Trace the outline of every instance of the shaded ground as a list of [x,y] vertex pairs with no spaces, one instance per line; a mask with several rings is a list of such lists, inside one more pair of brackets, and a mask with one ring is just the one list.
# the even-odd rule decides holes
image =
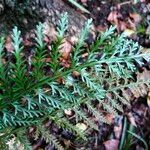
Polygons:
[[[115,1],[111,0],[103,1],[96,0],[94,1],[87,1],[86,3],[82,3],[90,12],[98,31],[104,30],[112,24],[117,26],[117,29],[119,33],[124,32],[133,31],[133,34],[129,34],[129,38],[130,38],[136,41],[141,45],[144,47],[150,48],[150,3],[149,1],[145,1],[134,4],[129,1]],[[135,96],[132,97],[132,99],[131,104],[132,102],[131,108],[127,108],[126,107],[124,117],[122,114],[111,127],[109,126],[104,125],[100,128],[100,132],[98,135],[98,142],[95,140],[92,145],[90,149],[102,149],[104,148],[104,144],[106,149],[113,149],[113,143],[115,142],[110,140],[111,139],[118,139],[115,134],[120,130],[121,130],[121,134],[123,134],[123,126],[125,126],[125,122],[123,121],[126,115],[128,122],[128,131],[129,129],[130,123],[132,124],[136,124],[137,128],[132,131],[142,137],[147,143],[149,148],[150,146],[150,142],[149,144],[150,138],[150,131],[149,127],[150,115],[150,111],[148,105],[147,94],[143,95],[143,97],[136,98],[136,93],[137,95],[138,93],[135,92]],[[134,139],[131,147],[124,146],[124,149],[131,149],[136,150],[134,149],[140,150],[145,148],[142,142],[136,138],[132,138]],[[93,148],[96,144],[96,142],[98,143],[97,148]],[[144,66],[149,69],[149,64],[148,64]],[[109,144],[108,141],[108,140],[112,141]],[[143,72],[143,69],[140,69],[141,72]],[[143,76],[145,76],[145,73],[143,73]],[[148,91],[150,89],[147,89],[147,93]],[[121,142],[121,137],[119,139]],[[121,127],[122,125],[122,129],[120,129]],[[128,140],[131,141],[131,139]]]
[[[99,128],[99,132],[92,132],[94,131],[89,132],[89,139],[88,143],[83,143],[77,142],[79,143],[74,142],[74,137],[71,132],[63,131],[53,124],[54,123],[49,122],[49,127],[52,133],[58,134],[59,136],[63,137],[62,144],[67,145],[70,141],[69,146],[70,144],[69,150],[77,149],[84,150],[84,149],[95,150],[101,150],[105,149],[110,150],[115,150],[115,147],[122,138],[122,134],[129,130],[138,135],[145,140],[148,146],[150,147],[150,110],[148,104],[148,96],[149,89],[145,89],[145,95],[137,97],[138,93],[139,92],[132,94],[131,99],[132,99],[130,108],[124,107],[125,113],[117,117],[113,122],[111,126],[102,123]],[[141,2],[134,4],[129,1],[123,2],[114,0],[98,1],[100,0],[87,1],[89,0],[80,2],[86,9],[90,11],[91,14],[82,14],[89,18],[93,18],[95,27],[97,31],[103,31],[111,25],[116,25],[118,33],[124,32],[132,39],[136,41],[141,45],[146,48],[150,48],[150,2],[146,1]],[[8,28],[12,28],[11,22],[17,25],[24,29],[24,25],[26,29],[34,27],[32,26],[29,26],[31,21],[34,26],[33,21],[35,24],[42,18],[28,18],[29,15],[27,13],[25,18],[28,20],[28,26],[26,23],[26,20],[23,19],[24,15],[15,19],[14,18],[15,14],[11,14],[10,10],[6,15],[2,13],[2,20],[7,23],[2,26],[7,26]],[[137,150],[142,150],[146,148],[142,141],[134,137],[128,136],[129,141],[134,140],[130,145],[130,149]],[[46,145],[42,138],[37,141],[33,141],[31,140],[33,144],[34,150],[41,148],[45,148],[47,150],[51,150],[55,148],[50,145]],[[150,71],[144,72],[145,67],[149,71],[150,66],[148,63],[142,68],[138,68],[141,73],[139,73],[138,77],[150,77],[149,72]],[[77,11],[81,12],[71,5],[67,3],[65,3]],[[128,149],[128,145],[127,140],[125,146],[124,144],[124,148]],[[7,20],[7,15],[13,16],[9,18],[8,23]],[[131,124],[135,126],[131,131]],[[23,21],[25,24],[19,24]],[[21,21],[16,19],[19,18],[21,19]],[[124,129],[125,126],[127,126],[125,130]]]
[[[111,126],[102,123],[99,128],[99,132],[95,132],[91,131],[89,134],[89,138],[87,143],[74,142],[73,134],[67,132],[61,131],[57,127],[53,127],[57,134],[62,136],[64,139],[63,143],[67,144],[68,140],[70,147],[69,149],[74,149],[101,150],[105,149],[110,150],[115,150],[117,149],[116,145],[118,145],[118,140],[119,142],[124,141],[123,149],[144,150],[145,146],[142,141],[136,137],[130,135],[127,131],[128,130],[134,133],[143,139],[144,139],[149,148],[150,146],[150,131],[149,127],[150,123],[149,124],[150,118],[150,112],[148,104],[148,96],[149,89],[145,88],[143,94],[143,96],[139,96],[137,90],[131,97],[131,107],[124,107],[125,113],[117,117],[113,122]],[[83,14],[89,18],[93,18],[95,27],[97,31],[103,31],[111,25],[116,25],[118,33],[125,32],[128,36],[130,38],[136,41],[141,45],[146,48],[150,48],[150,3],[147,1],[145,1],[134,4],[130,1],[115,1],[111,0],[103,1],[96,0],[92,1],[83,1],[79,3],[85,6],[85,8],[90,11],[90,14]],[[149,64],[144,64],[146,65],[138,70],[142,73],[137,74],[138,78],[142,77],[149,77]],[[70,4],[67,4],[72,8],[81,13],[83,13]],[[54,149],[52,145],[47,145],[45,149]],[[127,135],[128,139],[123,139],[122,135],[126,133]],[[45,147],[45,141],[40,141],[44,147]],[[147,68],[148,70],[144,72],[144,68]],[[132,94],[129,91],[128,95]],[[34,145],[38,144],[35,141]],[[36,149],[38,149],[35,145]]]
[[150,5],[149,0],[137,3],[132,3],[133,1],[122,1],[111,0],[101,1],[97,0],[93,1],[89,1],[87,0],[87,2],[81,4],[85,5],[85,6],[90,13],[92,13],[88,16],[91,17],[94,19],[94,23],[96,26],[98,31],[104,30],[105,29],[111,25],[116,25],[119,33],[122,32],[127,29],[134,30],[134,33],[132,37],[135,40],[145,47],[150,47],[150,41],[149,37],[150,33]]

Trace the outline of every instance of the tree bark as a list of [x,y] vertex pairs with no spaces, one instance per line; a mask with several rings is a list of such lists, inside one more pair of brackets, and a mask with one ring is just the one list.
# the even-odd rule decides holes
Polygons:
[[[2,16],[0,19],[1,23],[2,21],[4,22],[8,21],[12,20],[13,23],[8,23],[9,24],[14,24],[20,26],[22,27],[20,28],[25,28],[30,29],[34,27],[36,23],[40,21],[47,24],[51,27],[56,27],[60,18],[60,14],[67,12],[69,17],[69,22],[68,35],[73,37],[77,37],[81,31],[82,28],[87,18],[80,13],[76,11],[66,3],[62,0],[0,0],[0,6],[2,6],[1,16],[3,15],[5,16],[5,20]],[[13,19],[14,16],[14,21]],[[22,21],[21,19],[22,16]]]

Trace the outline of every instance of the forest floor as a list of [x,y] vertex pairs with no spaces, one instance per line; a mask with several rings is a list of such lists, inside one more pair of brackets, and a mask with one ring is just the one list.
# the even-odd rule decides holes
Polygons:
[[[144,150],[146,146],[150,148],[150,98],[149,89],[143,89],[143,96],[139,98],[139,91],[135,91],[132,96],[128,90],[126,94],[131,97],[131,107],[124,107],[124,114],[120,114],[118,117],[111,121],[112,123],[111,125],[101,124],[99,131],[99,133],[93,133],[89,134],[90,142],[86,143],[80,143],[72,142],[69,149],[72,150],[76,149],[85,150],[117,150],[119,143],[123,142],[123,150]],[[84,13],[79,9],[72,5],[65,0],[67,6],[68,5],[77,11],[89,18],[93,18],[94,23],[97,32],[104,31],[112,25],[116,25],[117,29],[117,33],[119,34],[123,32],[128,36],[128,38],[132,39],[137,42],[146,49],[150,48],[150,0],[139,0],[139,2],[133,2],[133,0],[126,1],[124,0],[78,0],[78,2],[86,8],[90,13]],[[140,78],[149,78],[150,76],[149,70],[150,66],[149,64],[145,64],[143,68],[139,68],[139,72],[137,76]],[[40,149],[53,150],[54,146],[46,145],[43,141],[33,142],[33,149],[36,150]],[[69,140],[74,138],[64,132],[63,136],[66,140],[62,142],[66,145],[71,141]],[[128,138],[124,139],[123,140],[122,135],[126,133]],[[58,127],[52,126],[54,131],[58,130]],[[8,50],[9,48],[9,40],[8,42]],[[112,120],[111,116],[107,116],[111,118]],[[131,132],[131,134],[128,133]]]
[[[139,97],[138,91],[134,91],[134,95],[131,96],[129,91],[127,93],[131,98],[131,106],[124,108],[125,112],[113,120],[111,125],[101,124],[100,128],[99,133],[95,133],[91,132],[89,135],[90,142],[86,143],[82,143],[71,142],[69,150],[77,149],[84,150],[117,150],[119,145],[122,141],[123,148],[122,149],[126,150],[130,149],[131,150],[142,150],[146,149],[146,146],[150,148],[150,106],[149,101],[150,97],[148,95],[149,89],[146,89],[143,93],[143,97]],[[97,32],[105,31],[108,27],[112,25],[116,25],[118,34],[124,32],[128,37],[128,38],[132,39],[137,42],[145,48],[150,48],[150,2],[143,0],[134,3],[133,1],[109,0],[102,1],[98,0],[78,0],[79,3],[87,9],[90,13],[88,14],[83,12],[72,5],[66,1],[67,6],[68,5],[83,15],[89,18],[93,18],[94,24]],[[149,70],[149,64],[145,64],[145,67],[139,68],[139,72],[138,77],[150,78]],[[34,143],[34,149],[44,148],[50,150],[55,148],[49,145],[45,148],[45,144],[43,142],[39,143]],[[65,140],[63,143],[67,144],[72,138],[68,133],[62,133]],[[128,138],[124,139],[123,140],[122,135],[126,133]],[[53,126],[54,130],[57,130],[57,127]],[[134,133],[130,135],[128,132]],[[107,116],[111,118],[112,120],[111,116]]]
[[[128,37],[128,38],[132,39],[137,42],[145,48],[150,48],[150,0],[138,0],[140,1],[135,3],[131,0],[127,1],[123,0],[93,0],[95,1],[89,0],[78,0],[78,2],[86,8],[90,13],[90,14],[83,13],[83,14],[89,18],[93,18],[96,29],[98,32],[105,31],[108,27],[112,25],[116,25],[118,34],[124,32]],[[148,93],[149,89],[143,92],[143,97],[138,98],[138,91],[135,91],[134,95],[132,95],[131,108],[125,108],[125,113],[120,115],[112,123],[112,125],[107,125],[103,124],[100,128],[99,133],[97,137],[93,135],[89,135],[92,141],[88,143],[84,143],[80,149],[103,150],[103,149],[110,150],[118,150],[118,143],[122,142],[121,136],[128,130],[133,133],[137,135],[137,137],[130,135],[127,136],[127,139],[124,139],[124,145],[123,149],[128,150],[128,149],[133,150],[142,150],[146,149],[143,140],[146,142],[148,147],[150,148],[150,105]],[[150,77],[149,75],[149,71],[146,72],[144,68],[140,68],[140,72],[138,76]],[[149,70],[149,64],[145,64],[145,69]],[[82,13],[80,9],[77,9],[73,6],[73,8]],[[126,123],[126,119],[128,120]]]

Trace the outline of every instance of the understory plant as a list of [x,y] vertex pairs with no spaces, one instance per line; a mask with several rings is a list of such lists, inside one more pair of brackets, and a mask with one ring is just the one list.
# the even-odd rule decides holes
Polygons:
[[148,145],[144,139],[139,135],[137,135],[135,129],[136,129],[135,126],[134,126],[131,124],[128,125],[126,117],[124,119],[124,124],[122,134],[120,141],[119,148],[119,150],[126,150],[133,149],[132,146],[132,145],[137,142],[134,141],[138,140],[138,145],[140,141],[143,145],[144,145],[145,149],[146,150],[150,149],[148,147]]
[[[114,117],[123,111],[123,105],[131,105],[127,93],[127,89],[132,89],[141,90],[140,85],[149,86],[149,81],[135,79],[136,65],[142,66],[144,61],[149,61],[150,53],[146,52],[142,53],[139,44],[127,39],[122,35],[116,36],[114,33],[116,27],[111,27],[103,33],[99,35],[95,41],[88,47],[84,44],[88,36],[88,33],[92,24],[92,20],[88,20],[82,30],[78,42],[73,46],[68,60],[69,66],[67,67],[61,63],[62,54],[60,50],[63,44],[68,25],[68,17],[66,12],[61,18],[57,30],[58,32],[57,39],[49,45],[44,40],[45,36],[43,32],[43,25],[40,23],[36,26],[34,44],[29,50],[32,55],[28,57],[26,46],[23,45],[20,32],[17,27],[14,28],[12,34],[12,44],[14,49],[12,52],[8,52],[4,47],[5,40],[2,36],[0,39],[0,149],[8,149],[8,143],[12,138],[14,141],[13,147],[17,147],[19,142],[25,150],[32,149],[30,137],[28,135],[32,134],[32,140],[36,140],[40,138],[44,139],[46,143],[50,143],[55,146],[56,149],[65,149],[65,146],[61,144],[61,136],[54,134],[46,124],[51,121],[61,129],[72,133],[78,141],[79,139],[88,140],[86,135],[90,129],[98,132],[100,124],[105,123],[109,124],[111,122],[108,116],[110,113]],[[79,123],[83,123],[88,127],[84,131],[77,125]],[[70,114],[65,113],[68,110]],[[70,115],[72,119],[69,118]]]

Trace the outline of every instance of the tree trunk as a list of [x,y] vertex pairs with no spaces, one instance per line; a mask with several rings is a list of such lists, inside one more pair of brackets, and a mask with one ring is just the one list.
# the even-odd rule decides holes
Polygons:
[[[39,21],[44,22],[49,26],[52,27],[56,27],[60,18],[60,14],[65,13],[63,12],[68,12],[69,18],[69,22],[68,35],[71,37],[77,37],[79,34],[87,18],[80,13],[76,11],[68,5],[62,0],[0,0],[0,13],[2,17],[0,17],[0,21],[2,22],[0,26],[0,29],[6,28],[6,26],[8,30],[13,28],[11,27],[15,25],[16,25],[23,29],[24,29],[24,31],[32,29]],[[5,30],[0,30],[3,31]]]

